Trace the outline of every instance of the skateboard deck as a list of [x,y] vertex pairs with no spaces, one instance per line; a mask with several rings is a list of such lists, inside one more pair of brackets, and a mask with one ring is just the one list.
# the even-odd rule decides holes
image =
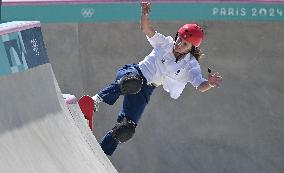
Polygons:
[[90,96],[86,95],[85,95],[81,97],[78,102],[80,108],[85,117],[88,121],[90,129],[93,130],[94,113],[94,101]]

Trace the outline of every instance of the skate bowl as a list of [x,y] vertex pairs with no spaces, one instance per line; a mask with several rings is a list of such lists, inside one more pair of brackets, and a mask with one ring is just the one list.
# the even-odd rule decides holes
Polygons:
[[[284,173],[284,143],[283,92],[284,84],[282,80],[284,62],[283,5],[282,1],[242,1],[243,3],[220,1],[199,3],[180,1],[181,3],[153,1],[151,18],[154,28],[160,33],[174,37],[177,30],[183,23],[198,22],[205,30],[205,39],[201,47],[206,55],[200,62],[204,77],[207,77],[207,67],[211,68],[213,72],[218,70],[223,76],[223,82],[220,88],[215,88],[205,93],[200,93],[194,88],[188,85],[178,100],[173,100],[161,87],[155,90],[139,124],[133,139],[119,147],[110,160],[118,171],[124,173],[134,172],[139,173],[189,172],[196,173],[267,173]],[[43,21],[42,28],[44,38],[48,51],[53,70],[62,92],[73,94],[79,97],[85,94],[94,95],[107,84],[114,79],[116,70],[123,65],[129,63],[137,63],[150,53],[152,49],[139,25],[140,10],[139,4],[134,2],[121,4],[115,3],[81,3],[77,5],[63,5],[65,10],[57,14],[66,14],[61,18],[44,18],[46,10],[56,10],[63,6],[49,6],[50,9],[43,8],[43,15],[36,15]],[[109,130],[113,127],[122,103],[122,97],[112,106],[101,104],[99,110],[96,114],[94,127],[95,135],[98,141]],[[5,10],[13,10],[8,6]],[[30,9],[27,5],[24,9]]]
[[[12,173],[20,172],[29,173],[36,173],[40,172],[50,173],[75,172],[73,173],[86,172],[109,173],[117,172],[103,152],[92,133],[77,104],[67,106],[65,103],[53,72],[51,65],[48,61],[44,45],[41,39],[40,22],[10,22],[0,25],[1,41],[1,60],[0,91],[1,95],[0,102],[0,156],[0,168],[1,172]],[[29,44],[32,39],[37,43],[30,47]]]

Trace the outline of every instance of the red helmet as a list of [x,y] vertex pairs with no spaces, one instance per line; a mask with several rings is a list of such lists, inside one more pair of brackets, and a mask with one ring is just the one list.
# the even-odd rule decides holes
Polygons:
[[179,28],[178,32],[179,36],[196,47],[199,47],[203,39],[204,35],[203,29],[198,25],[196,24],[186,24]]

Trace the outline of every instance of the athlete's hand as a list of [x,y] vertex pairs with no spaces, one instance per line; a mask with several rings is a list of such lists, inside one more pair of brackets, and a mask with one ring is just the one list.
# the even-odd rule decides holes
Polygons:
[[208,76],[208,82],[211,87],[220,87],[220,83],[222,82],[222,76],[218,73],[220,72],[217,72],[213,74],[209,73]]
[[142,1],[140,4],[141,6],[141,13],[144,15],[149,15],[149,14],[151,11],[151,3]]

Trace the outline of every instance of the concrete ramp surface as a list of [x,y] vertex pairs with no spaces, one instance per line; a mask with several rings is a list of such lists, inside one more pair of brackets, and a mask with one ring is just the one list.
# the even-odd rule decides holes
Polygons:
[[94,173],[117,172],[108,159],[101,150],[95,138],[85,122],[82,115],[78,110],[77,104],[67,108],[62,97],[50,64],[45,64],[20,73],[0,77],[0,95],[0,157],[0,168],[1,172],[10,173],[87,173]]

